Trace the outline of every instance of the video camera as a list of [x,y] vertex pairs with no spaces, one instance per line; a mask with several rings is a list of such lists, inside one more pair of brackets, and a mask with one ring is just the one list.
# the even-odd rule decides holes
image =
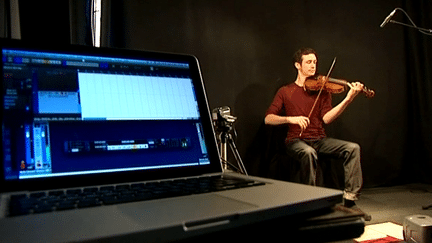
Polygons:
[[213,124],[217,131],[222,132],[227,132],[231,130],[233,125],[237,118],[237,117],[231,115],[230,107],[226,106],[221,106],[223,107],[218,107],[213,109],[212,112]]

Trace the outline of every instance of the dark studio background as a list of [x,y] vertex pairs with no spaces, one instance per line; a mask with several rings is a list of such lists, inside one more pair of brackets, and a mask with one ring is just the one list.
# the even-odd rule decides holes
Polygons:
[[[337,60],[332,76],[350,81],[361,80],[368,87],[377,91],[374,99],[368,99],[359,95],[339,119],[326,127],[329,136],[356,142],[362,146],[362,161],[365,186],[370,187],[415,182],[432,183],[432,46],[432,37],[406,27],[390,23],[383,28],[378,27],[395,7],[403,8],[418,26],[432,29],[432,2],[428,0],[376,0],[352,1],[336,0],[320,1],[254,0],[220,1],[210,0],[169,0],[137,1],[104,1],[102,46],[187,53],[197,56],[200,61],[211,109],[221,106],[230,106],[233,115],[238,117],[235,127],[238,134],[236,142],[239,151],[250,174],[260,175],[259,170],[265,148],[264,128],[263,123],[265,111],[270,104],[276,91],[281,85],[294,81],[296,73],[291,62],[292,55],[299,47],[311,47],[318,51],[319,57],[318,72],[325,74],[335,56]],[[21,39],[26,40],[80,44],[92,44],[87,21],[89,14],[88,5],[90,1],[21,1],[19,2]],[[5,13],[2,22],[2,35],[7,38],[11,33]],[[408,23],[402,12],[398,11],[392,20]],[[344,98],[345,94],[334,95],[334,104]],[[1,7],[8,10],[9,4],[5,1]]]

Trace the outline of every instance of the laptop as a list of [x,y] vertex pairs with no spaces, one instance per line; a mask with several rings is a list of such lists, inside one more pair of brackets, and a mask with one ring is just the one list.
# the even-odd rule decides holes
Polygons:
[[2,83],[2,157],[0,169],[0,241],[5,242],[24,242],[131,241],[140,240],[144,242],[181,240],[267,221],[278,218],[330,207],[342,201],[342,191],[243,175],[223,170],[198,60],[193,55],[79,46],[37,45],[14,40],[0,40]]

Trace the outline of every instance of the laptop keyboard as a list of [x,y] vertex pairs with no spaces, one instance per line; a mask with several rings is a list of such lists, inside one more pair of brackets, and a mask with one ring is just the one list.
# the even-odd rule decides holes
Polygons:
[[14,216],[40,213],[81,208],[95,207],[105,205],[110,205],[122,203],[142,201],[197,194],[219,191],[255,186],[264,185],[265,183],[247,179],[241,179],[227,176],[218,175],[220,176],[203,177],[187,179],[181,179],[169,181],[143,183],[125,184],[114,186],[104,186],[79,189],[61,190],[57,190],[45,192],[39,192],[16,195],[11,196],[9,207],[9,216]]

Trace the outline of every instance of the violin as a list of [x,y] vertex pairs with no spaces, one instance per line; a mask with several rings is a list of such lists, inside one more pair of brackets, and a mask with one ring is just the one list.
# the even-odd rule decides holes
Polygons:
[[[327,76],[320,75],[316,75],[311,77],[308,77],[305,81],[304,86],[307,91],[319,91],[319,92],[312,107],[308,116],[309,119],[316,105],[322,91],[325,90],[331,93],[342,93],[345,89],[346,86],[350,86],[348,82],[344,80],[336,79],[329,77],[332,71],[336,61],[336,57],[335,57],[329,70]],[[375,96],[375,91],[369,89],[364,86],[362,92],[365,93],[366,97],[371,98]],[[299,136],[301,137],[303,133],[302,129]]]
[[[341,79],[337,79],[329,77],[327,81],[326,82],[326,77],[322,75],[317,75],[309,77],[305,80],[304,86],[307,91],[320,91],[321,89],[325,90],[330,93],[337,94],[344,92],[349,83],[346,81]],[[365,85],[362,91],[366,96],[368,98],[373,98],[375,95],[375,91],[367,88]]]

